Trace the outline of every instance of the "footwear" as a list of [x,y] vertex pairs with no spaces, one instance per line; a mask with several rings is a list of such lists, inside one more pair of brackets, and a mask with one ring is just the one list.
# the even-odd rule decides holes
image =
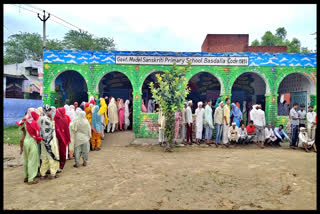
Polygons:
[[294,146],[290,146],[291,149],[296,149]]
[[28,185],[37,184],[39,182],[34,180],[32,182],[28,182]]
[[87,166],[87,162],[85,162],[84,161],[83,166]]
[[62,171],[60,168],[57,172],[57,173],[61,173]]
[[25,178],[24,181],[24,183],[27,183],[28,182],[28,178]]
[[310,152],[307,148],[305,151],[306,152],[308,152],[306,153]]
[[41,176],[40,179],[40,180],[44,180],[46,177],[45,176]]
[[78,168],[79,166],[80,165],[77,164],[73,165],[73,167]]
[[100,151],[102,149],[100,148],[96,148],[96,151]]

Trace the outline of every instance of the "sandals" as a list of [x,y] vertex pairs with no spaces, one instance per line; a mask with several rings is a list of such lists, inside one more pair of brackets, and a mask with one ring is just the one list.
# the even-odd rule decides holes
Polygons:
[[76,164],[74,165],[73,166],[73,167],[78,168],[80,166]]
[[62,171],[60,168],[57,172],[57,173],[61,173]]
[[101,150],[101,148],[97,148],[94,150],[99,151]]
[[83,166],[87,166],[87,162],[85,162],[84,161]]
[[60,176],[56,174],[55,176],[50,176],[49,178],[50,180],[55,179],[59,177]]
[[28,178],[24,178],[24,183],[27,183],[28,182]]
[[39,182],[34,180],[32,182],[28,182],[28,185],[37,184]]

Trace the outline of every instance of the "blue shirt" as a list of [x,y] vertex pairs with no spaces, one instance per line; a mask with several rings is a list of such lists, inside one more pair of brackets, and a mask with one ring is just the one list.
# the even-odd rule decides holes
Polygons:
[[281,139],[283,139],[283,137],[281,136],[283,136],[288,139],[289,139],[289,138],[285,132],[284,132],[282,128],[281,132],[277,126],[274,130],[274,132],[275,136]]

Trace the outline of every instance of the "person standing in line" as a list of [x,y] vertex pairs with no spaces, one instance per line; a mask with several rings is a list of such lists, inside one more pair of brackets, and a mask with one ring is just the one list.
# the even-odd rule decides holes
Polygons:
[[203,103],[201,102],[202,101],[198,102],[198,107],[195,111],[196,119],[196,144],[200,145],[200,140],[202,139],[202,135],[204,119],[204,109],[202,107]]
[[145,113],[147,113],[148,112],[146,107],[144,103],[144,101],[145,100],[141,99],[141,111]]
[[294,149],[298,146],[296,144],[297,142],[298,136],[299,120],[299,116],[297,111],[298,105],[297,103],[294,103],[293,107],[290,111],[290,115],[291,129],[292,139],[291,143],[290,148]]
[[83,159],[83,166],[87,166],[88,160],[89,147],[90,147],[89,141],[92,136],[91,129],[91,127],[88,121],[85,117],[85,113],[84,111],[75,112],[79,115],[77,115],[77,119],[70,124],[71,130],[74,136],[75,140],[75,163],[74,167],[77,168],[79,167],[80,157],[81,155]]
[[263,110],[261,109],[261,105],[255,104],[257,105],[253,105],[253,109],[251,110],[250,115],[251,119],[252,119],[255,126],[256,135],[257,145],[260,144],[261,149],[265,148],[264,147],[265,135],[264,131],[265,125],[265,114]]
[[238,128],[239,126],[240,128],[240,122],[242,121],[243,115],[239,107],[234,103],[232,103],[231,106],[231,113],[230,117],[234,116],[233,117],[233,122],[235,122]]
[[273,145],[277,138],[275,137],[277,136],[275,136],[270,123],[269,123],[265,129],[265,143],[271,145]]
[[[213,126],[212,109],[212,101],[210,100],[206,102],[208,103],[207,104],[205,108],[204,115],[205,133],[205,137],[206,143],[207,145],[211,145],[212,134],[214,126]],[[218,147],[217,143],[216,146],[217,147]]]
[[101,150],[101,133],[102,129],[101,120],[101,115],[97,112],[99,111],[99,107],[97,106],[95,106],[93,110],[92,119],[91,127],[92,131],[92,137],[91,141],[92,151],[97,151]]
[[299,123],[299,128],[301,127],[305,127],[306,117],[307,111],[306,113],[305,106],[306,105],[302,104],[300,106],[300,110],[298,111]]
[[315,136],[316,124],[315,120],[316,114],[317,113],[313,111],[313,107],[311,106],[309,106],[307,116],[306,114],[307,122],[307,127],[308,137],[313,140],[315,140]]
[[99,114],[101,115],[102,131],[101,139],[104,140],[104,136],[105,136],[104,132],[107,124],[108,124],[107,109],[108,109],[107,106],[106,102],[104,98],[100,98],[100,104],[101,106],[99,110]]
[[130,124],[130,118],[129,120],[130,112],[129,106],[130,102],[131,101],[127,100],[125,102],[125,113],[124,118],[125,116],[124,125],[125,123],[124,129],[127,130]]
[[111,125],[112,127],[111,132],[113,133],[115,131],[115,127],[118,122],[118,115],[116,103],[114,98],[112,97],[108,107],[108,117],[109,121],[107,126],[107,130],[108,134],[110,131]]
[[220,101],[219,105],[218,106],[215,110],[214,115],[214,124],[216,128],[216,135],[215,144],[217,148],[219,144],[220,146],[221,140],[223,129],[224,118],[223,115],[223,101]]
[[123,131],[124,116],[125,112],[125,107],[123,102],[123,98],[122,100],[121,98],[118,106],[119,118],[119,130],[122,131]]
[[[193,122],[192,113],[191,107],[192,109],[192,100],[188,101],[188,106],[186,110],[186,118],[187,134],[187,141],[186,143],[190,145],[194,144],[193,143],[192,136],[192,126]],[[189,141],[190,139],[190,143]]]
[[69,144],[71,140],[70,139],[69,122],[65,114],[65,108],[61,107],[57,109],[54,119],[55,123],[56,136],[58,140],[59,148],[60,165],[60,169],[56,172],[61,173],[63,169],[66,161],[66,151]]
[[158,117],[158,124],[160,124],[159,131],[159,143],[161,147],[165,142],[165,117],[162,111],[162,109],[160,106]]
[[186,133],[187,129],[186,120],[186,114],[187,102],[185,102],[184,105],[182,112],[182,124],[181,135],[182,143],[185,144],[186,144]]
[[[69,158],[70,160],[74,159],[74,142],[72,139],[70,143],[68,146],[68,150]],[[73,105],[70,105],[69,108],[69,116],[71,120],[71,123],[75,118],[75,109]]]
[[59,156],[59,152],[58,143],[54,127],[54,122],[52,118],[51,112],[51,108],[50,106],[46,104],[43,108],[44,114],[40,118],[41,122],[40,123],[40,134],[43,139],[41,143],[41,153],[40,157],[42,161],[41,165],[40,170],[41,179],[44,179],[48,170],[50,170],[51,177],[49,178],[52,179],[56,178],[59,176],[55,173],[58,171],[60,163]]
[[228,131],[230,123],[230,107],[229,109],[230,100],[231,99],[227,98],[226,97],[225,102],[226,103],[223,109],[224,120],[223,131],[223,144],[227,147],[229,147],[228,136]]
[[180,112],[176,112],[175,115],[175,135],[174,140],[175,144],[179,144],[177,142],[178,136],[179,138],[180,123],[182,115],[182,113]]
[[74,102],[74,108],[77,109],[79,107],[78,102]]
[[20,141],[20,156],[23,152],[24,162],[24,182],[30,184],[37,184],[39,181],[34,180],[38,173],[38,169],[40,164],[37,144],[41,142],[42,139],[40,135],[40,127],[37,122],[39,115],[34,108],[29,108],[26,115],[20,122],[16,122],[23,134]]

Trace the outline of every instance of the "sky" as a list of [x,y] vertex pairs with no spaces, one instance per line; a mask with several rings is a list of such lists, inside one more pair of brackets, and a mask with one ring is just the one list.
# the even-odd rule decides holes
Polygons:
[[[299,39],[302,46],[312,50],[316,50],[316,35],[309,35],[316,32],[316,4],[301,4],[297,5],[291,4],[237,4],[197,4],[187,5],[172,4],[168,5],[164,4],[130,4],[124,5],[106,4],[20,4],[21,7],[43,14],[30,6],[45,10],[53,14],[46,23],[46,34],[49,39],[62,39],[65,33],[71,29],[76,30],[76,28],[69,25],[56,18],[58,17],[98,37],[107,37],[115,39],[117,50],[144,51],[154,51],[201,52],[201,46],[207,34],[249,34],[249,46],[254,39],[260,39],[267,30],[274,33],[278,27],[284,27],[287,31],[287,37],[290,41],[295,37]],[[11,35],[20,32],[36,32],[42,35],[42,23],[35,13],[19,8],[18,5],[4,4],[4,42]]]

